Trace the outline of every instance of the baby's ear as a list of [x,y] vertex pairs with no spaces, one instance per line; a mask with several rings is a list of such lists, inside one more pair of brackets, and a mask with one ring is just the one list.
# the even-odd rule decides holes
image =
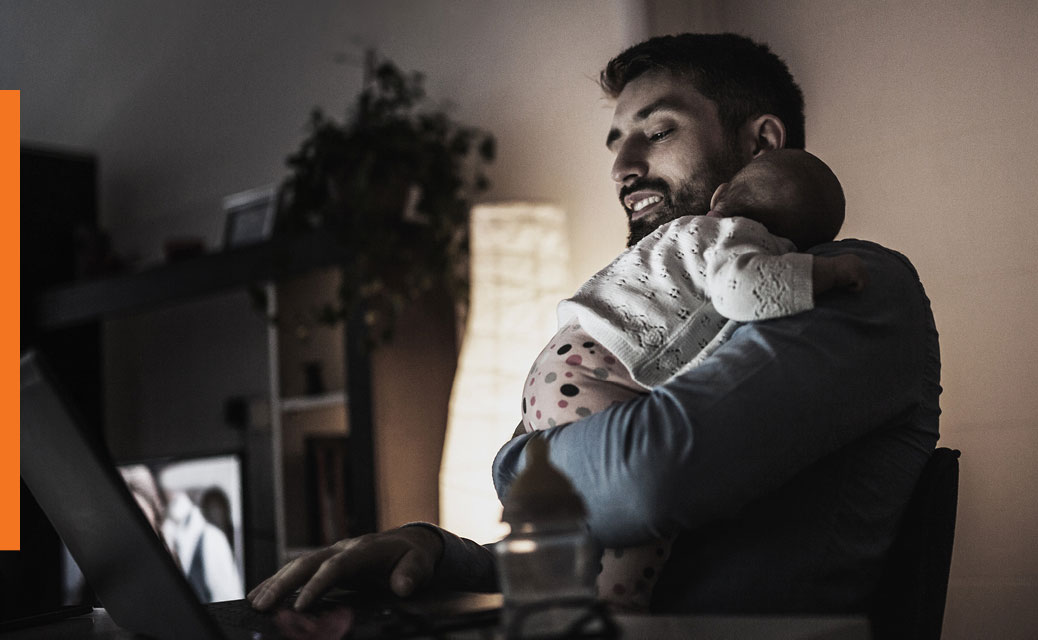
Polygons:
[[729,187],[729,183],[725,182],[718,186],[713,194],[711,199],[709,208],[712,210],[715,208],[716,204],[725,190]]

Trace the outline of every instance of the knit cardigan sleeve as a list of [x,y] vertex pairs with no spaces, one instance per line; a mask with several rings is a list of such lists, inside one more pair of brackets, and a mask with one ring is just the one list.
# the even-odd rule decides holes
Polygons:
[[[715,241],[702,252],[705,293],[719,313],[728,319],[742,322],[771,319],[813,309],[812,255],[804,253],[795,253],[795,247],[787,240],[771,235],[761,224],[745,218],[737,217],[718,219],[701,216],[697,225],[704,228],[700,235],[714,234]],[[716,230],[710,228],[716,220]]]
[[661,383],[690,363],[699,361],[723,343],[735,328],[728,323],[761,320],[790,315],[813,308],[812,256],[795,253],[790,241],[771,235],[762,225],[745,218],[714,218],[703,216],[686,216],[664,225],[616,258],[612,263],[585,282],[572,298],[562,301],[557,309],[560,325],[574,319],[631,370],[634,379],[647,388]]

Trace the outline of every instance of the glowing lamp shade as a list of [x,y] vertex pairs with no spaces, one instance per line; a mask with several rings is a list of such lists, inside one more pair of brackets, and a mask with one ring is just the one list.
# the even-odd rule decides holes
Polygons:
[[500,522],[501,506],[493,486],[490,467],[498,450],[511,436],[521,418],[521,390],[532,362],[556,330],[555,307],[567,294],[564,289],[568,274],[569,251],[565,231],[565,213],[555,206],[526,203],[503,203],[477,206],[472,212],[470,229],[471,273],[470,307],[450,403],[447,429],[440,474],[440,524],[450,531],[484,544],[499,539],[507,533],[507,526]]

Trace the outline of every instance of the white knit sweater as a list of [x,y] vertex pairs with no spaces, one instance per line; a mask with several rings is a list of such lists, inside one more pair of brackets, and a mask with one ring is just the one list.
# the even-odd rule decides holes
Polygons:
[[696,366],[728,339],[740,322],[763,320],[790,315],[813,308],[812,255],[795,252],[792,242],[770,234],[763,225],[742,217],[718,218],[703,216],[685,216],[658,228],[584,283],[572,298],[559,302],[557,313],[560,328],[575,319],[593,337],[627,366],[635,381],[647,388],[659,385],[677,373]]

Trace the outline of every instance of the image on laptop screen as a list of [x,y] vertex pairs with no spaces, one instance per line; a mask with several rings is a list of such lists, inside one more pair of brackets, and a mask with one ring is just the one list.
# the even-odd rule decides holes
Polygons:
[[[242,471],[240,457],[234,453],[142,461],[117,465],[118,469],[135,499],[202,602],[211,602],[239,599],[244,595],[244,552]],[[70,554],[65,552],[65,602],[73,603],[81,600],[83,578]]]

